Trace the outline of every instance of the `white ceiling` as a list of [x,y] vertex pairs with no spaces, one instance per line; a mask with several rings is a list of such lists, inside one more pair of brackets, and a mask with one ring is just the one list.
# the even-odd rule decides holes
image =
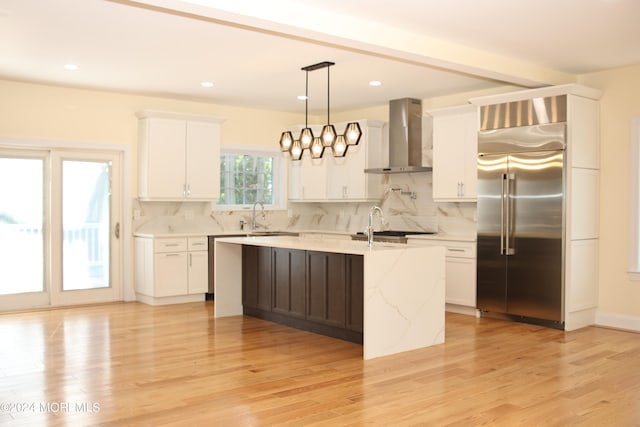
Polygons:
[[[408,97],[424,98],[495,87],[506,83],[535,86],[573,81],[576,75],[640,62],[640,0],[235,0],[0,0],[0,78],[141,94],[200,100],[215,103],[297,112],[305,107],[295,97],[305,92],[305,75],[301,67],[327,60],[337,63],[331,70],[331,110],[336,111],[386,104],[389,99]],[[327,69],[309,72],[310,114],[326,111]],[[76,72],[62,69],[67,62],[80,65]],[[382,80],[382,87],[371,88],[369,80]],[[213,81],[214,88],[201,88],[201,81]]]

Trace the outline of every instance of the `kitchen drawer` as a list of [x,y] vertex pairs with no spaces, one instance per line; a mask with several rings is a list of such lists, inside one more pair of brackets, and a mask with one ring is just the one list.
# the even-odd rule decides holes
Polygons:
[[409,238],[407,243],[423,246],[445,246],[445,257],[470,258],[476,258],[476,242],[469,242],[453,240],[435,240],[413,239]]
[[182,252],[185,252],[187,249],[187,238],[158,238],[154,240],[154,253]]
[[188,250],[191,251],[204,251],[208,249],[208,241],[206,236],[202,236],[204,237],[189,237],[188,240]]

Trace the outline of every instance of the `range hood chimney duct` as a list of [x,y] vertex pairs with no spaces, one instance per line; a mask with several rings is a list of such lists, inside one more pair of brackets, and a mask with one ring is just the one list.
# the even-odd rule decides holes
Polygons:
[[432,168],[422,166],[422,107],[421,100],[409,98],[403,98],[389,101],[389,162],[388,167],[365,169],[365,173],[377,173],[381,174],[394,173],[426,172],[432,170]]

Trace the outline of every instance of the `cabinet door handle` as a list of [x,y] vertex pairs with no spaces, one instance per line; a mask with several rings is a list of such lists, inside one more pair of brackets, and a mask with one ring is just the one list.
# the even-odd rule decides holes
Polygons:
[[120,237],[120,224],[118,221],[115,225],[114,230],[114,234],[116,239],[119,239]]
[[193,254],[189,253],[189,267],[193,266],[192,265],[192,255]]
[[186,195],[189,196],[191,192],[190,189],[190,184],[187,184],[186,187]]

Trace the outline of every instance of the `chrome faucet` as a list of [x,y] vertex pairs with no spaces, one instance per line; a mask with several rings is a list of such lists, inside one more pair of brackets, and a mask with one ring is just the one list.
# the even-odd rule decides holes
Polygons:
[[366,232],[368,240],[368,246],[371,247],[373,246],[373,238],[374,234],[373,219],[375,213],[377,212],[379,216],[381,223],[384,223],[384,215],[382,209],[378,206],[374,206],[369,210],[368,221],[368,225],[366,229]]
[[261,215],[263,220],[265,220],[266,216],[264,208],[264,204],[262,202],[256,201],[253,205],[252,226],[252,231],[255,231],[258,227],[258,225],[256,221],[256,205],[259,204],[261,205],[261,209],[262,211]]

